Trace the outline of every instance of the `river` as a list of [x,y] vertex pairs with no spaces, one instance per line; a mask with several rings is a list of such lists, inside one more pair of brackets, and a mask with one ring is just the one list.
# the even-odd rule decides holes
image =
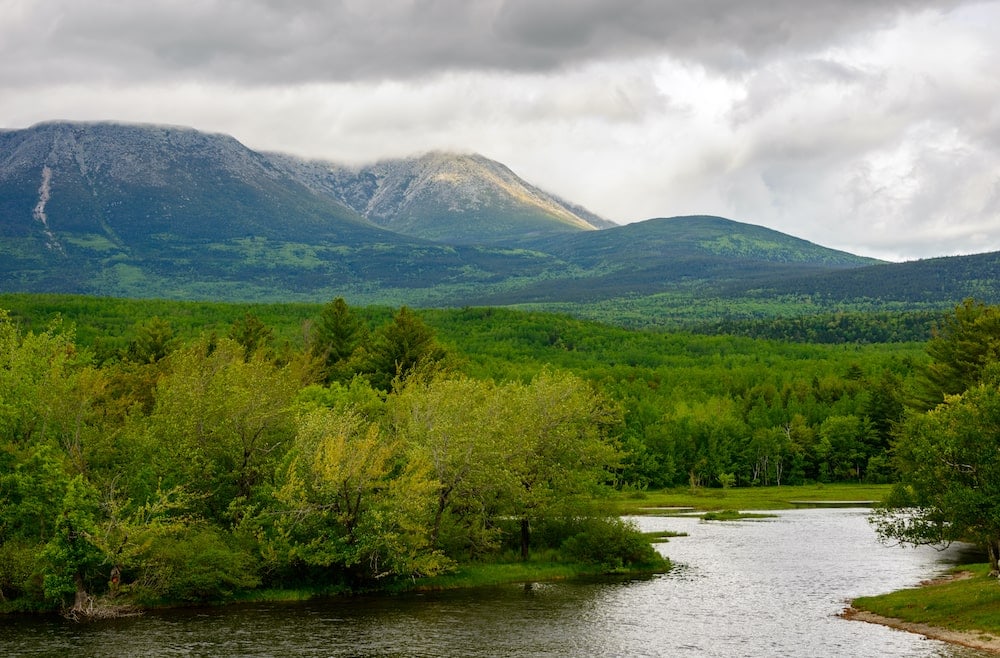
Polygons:
[[533,584],[424,594],[153,612],[137,618],[78,625],[54,619],[0,619],[0,654],[7,656],[320,656],[406,657],[469,656],[842,657],[876,656],[969,658],[989,655],[883,627],[836,617],[849,598],[911,586],[944,570],[957,559],[960,549],[903,548],[878,544],[863,509],[782,511],[773,519],[712,523],[684,517],[643,517],[636,520],[644,530],[672,530],[690,533],[660,546],[677,565],[671,573],[639,580]]

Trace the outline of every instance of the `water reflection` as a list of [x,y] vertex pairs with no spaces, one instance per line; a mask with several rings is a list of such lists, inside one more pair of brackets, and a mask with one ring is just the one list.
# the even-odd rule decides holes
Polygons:
[[691,518],[640,518],[644,530],[683,530],[691,536],[674,539],[661,549],[680,565],[670,574],[626,582],[546,583],[406,596],[158,612],[134,619],[78,626],[51,620],[0,621],[0,651],[6,655],[199,656],[446,656],[888,656],[965,658],[985,655],[893,630],[835,617],[849,598],[912,585],[944,569],[955,553],[879,546],[861,510],[795,510],[764,521],[703,523]]

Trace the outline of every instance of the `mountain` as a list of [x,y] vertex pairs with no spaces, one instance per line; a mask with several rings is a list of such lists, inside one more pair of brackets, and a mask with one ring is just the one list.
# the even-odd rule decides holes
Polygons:
[[[655,262],[699,258],[724,266],[726,262],[733,264],[741,261],[778,264],[782,263],[834,268],[855,268],[882,262],[827,248],[768,228],[738,222],[720,217],[699,215],[652,219],[627,225],[596,235],[567,235],[535,240],[530,243],[535,248],[562,257],[569,257],[593,267],[626,267]],[[623,262],[627,254],[632,263]]]
[[770,297],[788,295],[813,295],[833,299],[860,299],[918,305],[935,304],[943,300],[960,300],[971,297],[993,303],[1000,302],[1000,251],[980,254],[933,258],[901,263],[883,263],[875,266],[836,272],[826,271],[768,281],[753,290],[743,287],[734,288],[731,293],[743,296]]
[[277,153],[270,156],[275,165],[317,193],[324,194],[355,211],[373,223],[401,234],[452,244],[485,244],[518,242],[547,235],[573,233],[611,227],[613,223],[527,183],[502,164],[481,156],[436,152],[413,158],[386,160],[362,167],[351,168],[327,161],[308,161]]
[[[344,204],[315,191],[261,154],[250,150],[229,136],[202,133],[188,128],[110,123],[46,123],[24,130],[0,131],[0,279],[5,290],[68,292],[122,296],[154,296],[192,298],[308,298],[345,289],[375,300],[394,290],[447,285],[468,276],[496,277],[496,272],[478,273],[479,250],[458,251],[454,248],[405,236],[375,225]],[[524,255],[504,260],[501,275],[511,268],[532,276],[545,259]]]
[[579,313],[596,308],[591,317],[643,324],[662,318],[755,317],[769,313],[807,313],[821,310],[947,307],[970,295],[991,303],[1000,301],[1000,253],[889,264],[827,248],[765,228],[718,217],[696,216],[653,219],[624,226],[614,225],[518,179],[507,167],[481,157],[437,153],[358,168],[255,152],[229,136],[203,133],[188,128],[108,123],[44,123],[25,130],[0,131],[0,292],[66,292],[108,296],[261,301],[319,301],[342,295],[352,303],[430,306],[533,304]]
[[738,288],[762,281],[782,281],[788,278],[804,279],[814,274],[871,266],[881,261],[827,248],[770,229],[713,216],[685,216],[652,219],[590,234],[561,235],[534,240],[524,245],[569,262],[589,273],[585,278],[565,281],[557,288],[541,282],[509,294],[501,294],[488,300],[493,303],[576,301],[581,302],[640,294],[652,294],[674,288],[710,290],[716,295],[725,289]]

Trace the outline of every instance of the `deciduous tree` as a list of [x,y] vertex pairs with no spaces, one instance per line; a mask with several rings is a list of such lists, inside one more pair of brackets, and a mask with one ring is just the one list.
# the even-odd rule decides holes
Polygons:
[[910,415],[900,430],[893,454],[901,480],[884,506],[873,516],[881,536],[909,543],[945,543],[957,540],[974,540],[987,548],[993,573],[1000,573],[1000,399],[1000,370],[995,365],[988,380],[971,388],[960,395],[947,397],[944,403],[927,413]]

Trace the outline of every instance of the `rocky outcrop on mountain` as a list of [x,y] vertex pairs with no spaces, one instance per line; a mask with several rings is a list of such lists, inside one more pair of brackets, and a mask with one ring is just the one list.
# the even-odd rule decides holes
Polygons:
[[308,161],[282,155],[273,156],[274,163],[313,190],[327,195],[348,206],[375,224],[402,234],[454,244],[513,243],[549,235],[608,228],[616,225],[576,205],[571,204],[524,181],[502,164],[482,156],[435,152],[418,157],[380,161],[371,165],[353,168],[330,162]]

